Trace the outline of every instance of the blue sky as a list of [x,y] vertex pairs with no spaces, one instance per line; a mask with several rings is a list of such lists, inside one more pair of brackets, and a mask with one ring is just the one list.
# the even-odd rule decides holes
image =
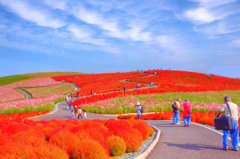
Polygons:
[[118,72],[151,69],[174,69],[216,74],[240,78],[240,0],[234,0],[126,0],[81,0],[77,1],[73,0],[0,0],[0,76],[34,72],[59,71],[73,71],[89,73],[112,72]]

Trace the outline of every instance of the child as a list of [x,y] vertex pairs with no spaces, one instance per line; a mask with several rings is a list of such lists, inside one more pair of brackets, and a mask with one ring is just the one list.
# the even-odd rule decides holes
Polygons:
[[87,115],[86,110],[83,110],[83,118],[86,119],[87,119]]

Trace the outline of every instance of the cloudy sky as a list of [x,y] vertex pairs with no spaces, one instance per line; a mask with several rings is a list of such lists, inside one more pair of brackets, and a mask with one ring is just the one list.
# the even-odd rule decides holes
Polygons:
[[240,0],[122,0],[9,0],[0,0],[0,76],[33,72],[58,71],[73,71],[89,73],[114,72],[129,71],[151,69],[174,69],[216,74],[240,78]]

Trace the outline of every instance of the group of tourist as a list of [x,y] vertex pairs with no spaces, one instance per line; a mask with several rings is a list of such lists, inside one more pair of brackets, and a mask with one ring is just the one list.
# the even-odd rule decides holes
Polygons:
[[81,107],[75,106],[74,107],[71,103],[73,99],[73,97],[71,93],[69,96],[66,96],[67,108],[71,113],[71,119],[87,119],[87,115],[86,111],[81,109]]
[[186,98],[184,103],[182,104],[183,108],[181,106],[180,101],[181,101],[179,97],[177,100],[173,102],[172,106],[173,112],[173,124],[175,125],[179,125],[180,123],[179,116],[180,118],[180,111],[183,111],[183,117],[184,127],[189,127],[191,122],[192,105],[191,104],[188,98]]
[[[238,151],[239,137],[239,129],[238,125],[239,113],[238,106],[234,103],[232,102],[230,97],[229,96],[225,96],[224,99],[224,104],[220,107],[219,111],[222,115],[227,116],[232,116],[233,128],[232,130],[223,130],[223,135],[222,139],[223,143],[223,148],[226,152],[229,148],[228,143],[228,139],[229,135],[231,136],[232,144],[233,148],[231,148],[235,151]],[[173,124],[175,125],[179,125],[180,123],[180,112],[184,113],[183,114],[183,121],[184,127],[189,127],[191,123],[192,106],[189,99],[187,97],[184,102],[184,103],[181,104],[180,101],[181,102],[180,98],[178,98],[172,103],[173,115]],[[136,108],[137,118],[140,120],[143,112],[143,107],[140,103],[139,100],[136,104]]]
[[[227,116],[232,116],[233,128],[234,129],[228,130],[223,130],[223,138],[222,136],[223,144],[223,149],[227,151],[229,149],[228,144],[228,138],[231,133],[231,137],[233,149],[234,151],[238,151],[239,135],[238,121],[239,117],[239,113],[238,106],[234,103],[232,102],[230,97],[229,96],[225,96],[224,99],[224,104],[220,107],[219,111],[222,115]],[[191,107],[192,107],[188,97],[182,105],[184,107],[182,108],[180,103],[180,99],[178,98],[177,100],[173,102],[172,106],[173,110],[173,124],[176,125],[181,123],[179,121],[180,111],[183,111],[183,119],[184,127],[188,127],[190,126],[191,118],[191,112],[192,114]]]
[[71,113],[71,119],[87,119],[87,115],[86,110],[82,110],[81,107],[76,106],[72,106],[70,103],[68,106],[68,109]]

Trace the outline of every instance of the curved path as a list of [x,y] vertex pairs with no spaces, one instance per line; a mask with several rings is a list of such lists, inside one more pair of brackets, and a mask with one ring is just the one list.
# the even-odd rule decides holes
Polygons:
[[32,97],[32,95],[27,91],[23,88],[16,88],[16,90],[17,90],[24,95],[26,99],[31,99]]
[[[148,159],[240,159],[240,151],[236,152],[231,150],[227,151],[223,151],[221,147],[222,143],[222,136],[210,130],[193,124],[189,127],[184,127],[181,125],[176,126],[172,125],[170,121],[146,121],[151,125],[155,126],[161,130],[161,134],[159,142],[157,144],[147,158]],[[70,113],[67,109],[66,101],[62,103],[58,104],[58,109],[52,113],[45,115],[32,118],[32,120],[40,120],[63,119],[70,119]],[[116,115],[100,115],[88,113],[88,119],[105,119],[116,118]],[[229,141],[230,145],[231,147],[231,143]]]

